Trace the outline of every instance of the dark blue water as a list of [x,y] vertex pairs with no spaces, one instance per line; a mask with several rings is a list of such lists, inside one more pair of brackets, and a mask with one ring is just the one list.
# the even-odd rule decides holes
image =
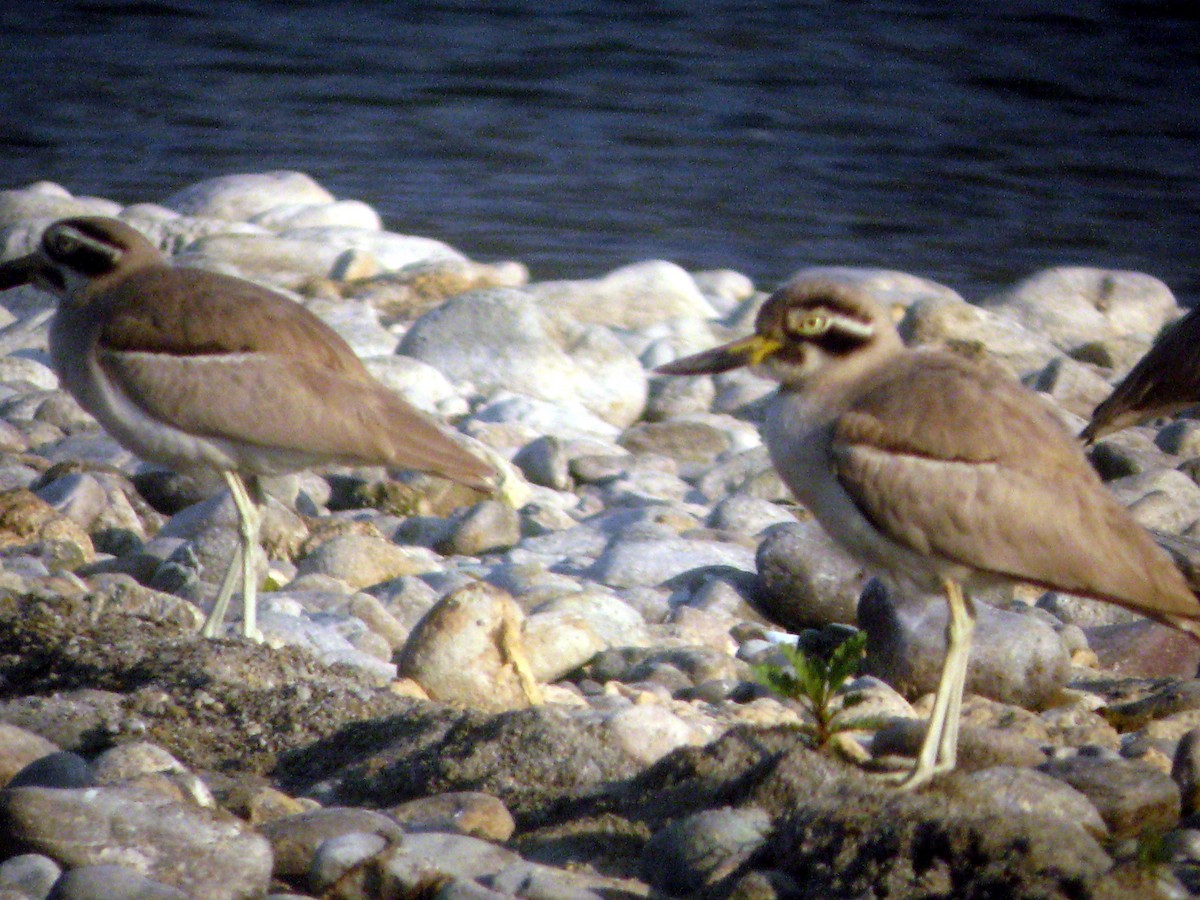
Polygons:
[[1044,266],[1067,263],[1138,269],[1160,276],[1187,302],[1200,302],[1200,33],[1192,2],[818,3],[664,2],[306,3],[173,0],[169,2],[5,3],[0,14],[0,188],[50,178],[73,191],[128,202],[160,199],[195,180],[221,174],[287,168],[307,171],[339,196],[365,200],[396,230],[442,238],[478,259],[517,258],[539,278],[595,275],[640,258],[663,257],[693,268],[732,267],[768,287],[804,264],[891,266],[946,282],[974,299]]

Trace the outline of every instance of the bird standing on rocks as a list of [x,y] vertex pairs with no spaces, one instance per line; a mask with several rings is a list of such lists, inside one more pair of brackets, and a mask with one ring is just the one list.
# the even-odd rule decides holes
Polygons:
[[228,486],[239,515],[239,542],[202,633],[207,637],[217,636],[241,565],[244,604],[243,634],[257,640],[255,565],[261,514],[257,476],[292,472],[318,464],[383,465],[432,473],[485,490],[494,470],[442,431],[432,420],[374,379],[347,344],[313,314],[288,298],[244,280],[197,269],[174,268],[139,231],[119,220],[101,216],[60,219],[45,230],[38,251],[0,266],[0,292],[28,282],[59,297],[50,333],[50,358],[63,386],[120,444],[138,456],[180,472],[216,470]]
[[744,366],[781,384],[767,411],[764,436],[773,464],[790,489],[841,546],[898,585],[943,592],[950,607],[946,653],[925,739],[900,787],[913,789],[955,766],[959,717],[974,622],[974,608],[967,590],[993,580],[1020,581],[1116,603],[1200,637],[1200,604],[1170,559],[1105,488],[1077,444],[1037,396],[992,365],[938,349],[906,349],[885,309],[862,287],[832,278],[800,276],[776,291],[762,307],[752,336],[661,366],[658,372],[677,375],[715,374]]

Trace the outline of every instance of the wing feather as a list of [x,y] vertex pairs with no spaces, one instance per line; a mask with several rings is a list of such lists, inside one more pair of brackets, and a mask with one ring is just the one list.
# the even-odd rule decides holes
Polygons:
[[380,464],[431,472],[471,484],[483,484],[492,469],[441,430],[431,418],[373,380],[363,381],[336,371],[279,355],[251,353],[180,357],[160,353],[110,352],[100,354],[101,364],[114,384],[152,417],[187,433],[352,464]]
[[976,569],[1124,604],[1152,614],[1200,616],[1200,605],[1168,558],[1103,485],[1072,438],[1036,396],[1001,373],[945,353],[906,355],[902,364],[864,391],[839,420],[832,443],[837,477],[864,515],[878,528],[913,550]]

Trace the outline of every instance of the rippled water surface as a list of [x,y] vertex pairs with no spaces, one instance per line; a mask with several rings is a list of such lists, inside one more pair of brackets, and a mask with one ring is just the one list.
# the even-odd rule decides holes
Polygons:
[[176,2],[4,3],[1,11],[0,188],[50,178],[73,191],[128,202],[160,199],[193,181],[219,174],[286,168],[307,171],[341,197],[362,199],[378,208],[390,229],[442,238],[477,259],[522,259],[538,278],[595,275],[640,258],[663,257],[693,268],[735,267],[768,287],[804,264],[891,266],[944,281],[973,299],[1046,265],[1069,263],[1138,269],[1157,274],[1187,302],[1199,302],[1200,31],[1190,2],[1009,2],[1004,4],[651,2],[431,3]]

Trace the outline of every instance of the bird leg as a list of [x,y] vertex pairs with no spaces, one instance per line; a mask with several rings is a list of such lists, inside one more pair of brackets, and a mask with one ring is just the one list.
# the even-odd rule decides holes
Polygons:
[[924,739],[912,770],[897,787],[902,790],[912,790],[929,782],[934,776],[954,769],[956,759],[960,713],[975,620],[974,604],[964,594],[958,581],[948,577],[942,580],[949,608],[949,617],[946,630],[947,647],[941,675]]
[[208,617],[201,630],[202,637],[213,638],[217,637],[227,609],[241,567],[242,553],[242,547],[240,539],[234,550],[221,582],[216,600]]
[[263,636],[256,624],[256,563],[261,523],[257,481],[252,482],[256,497],[252,496],[245,483],[237,473],[223,470],[222,475],[229,489],[238,513],[239,542],[221,584],[212,610],[202,629],[203,636],[211,638],[217,636],[231,597],[240,561],[243,591],[243,635],[251,640],[262,642]]

